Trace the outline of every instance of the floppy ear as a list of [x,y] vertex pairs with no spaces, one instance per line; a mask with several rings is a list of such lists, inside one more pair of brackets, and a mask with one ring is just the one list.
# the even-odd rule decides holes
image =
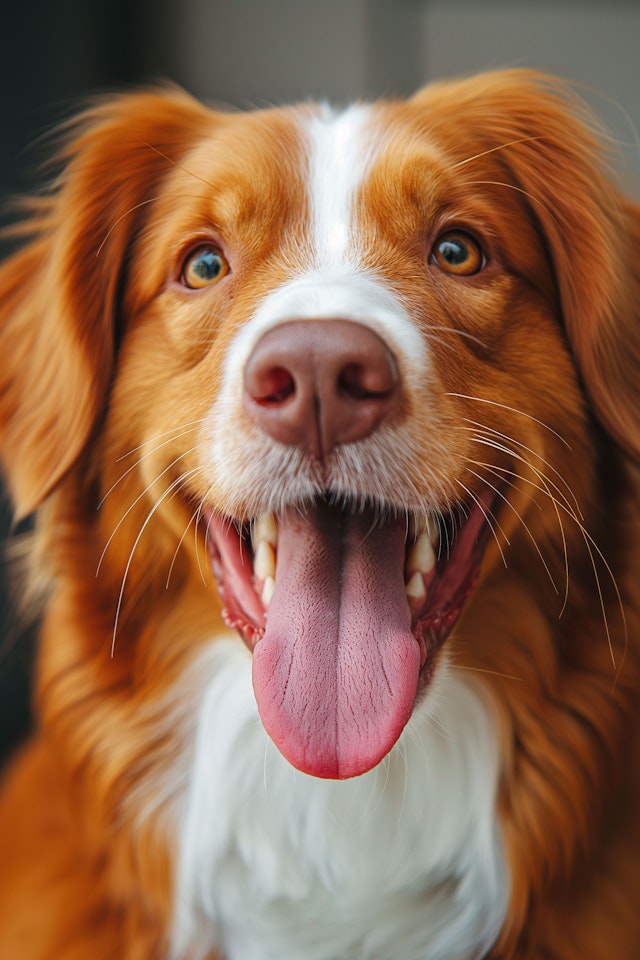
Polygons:
[[587,389],[603,424],[622,447],[636,460],[640,460],[640,206],[627,203],[616,217],[612,217],[613,233],[609,238],[614,261],[609,280],[612,284],[608,310],[606,290],[601,291],[603,305],[600,313],[587,318],[587,322],[582,325],[579,305],[574,303],[568,314],[568,332],[580,364]]
[[33,239],[0,267],[0,458],[19,516],[25,516],[42,501],[74,463],[85,446],[102,411],[113,370],[119,294],[121,290],[127,250],[163,177],[197,137],[211,126],[213,114],[185,94],[175,90],[118,96],[91,108],[73,124],[67,145],[61,153],[62,171],[48,195],[31,202],[29,219],[16,231]]
[[[596,122],[584,105],[558,81],[529,71],[499,71],[474,80],[438,85],[437,97],[453,97],[451,108],[457,122],[478,145],[478,164],[485,160],[500,166],[498,179],[513,186],[529,206],[530,214],[539,226],[556,278],[566,333],[594,411],[607,431],[629,455],[640,460],[640,210],[623,202],[604,168],[602,143],[596,132]],[[427,104],[436,92],[429,87],[417,97]]]

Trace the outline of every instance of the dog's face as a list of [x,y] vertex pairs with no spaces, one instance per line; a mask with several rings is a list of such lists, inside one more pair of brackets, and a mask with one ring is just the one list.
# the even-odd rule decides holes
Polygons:
[[[150,578],[180,582],[214,571],[226,619],[253,652],[254,691],[265,727],[284,755],[299,769],[323,777],[350,777],[372,768],[393,747],[419,699],[428,696],[453,627],[467,613],[478,578],[492,578],[509,546],[511,570],[537,565],[532,577],[562,592],[566,555],[580,539],[580,509],[593,494],[595,412],[609,432],[634,451],[637,441],[626,350],[612,334],[612,316],[627,324],[628,292],[617,279],[629,271],[616,237],[629,228],[614,195],[598,172],[589,135],[566,115],[558,97],[523,74],[431,89],[406,103],[356,107],[341,113],[309,106],[244,115],[211,113],[177,94],[136,96],[96,112],[75,142],[57,199],[43,213],[44,239],[26,250],[10,282],[16,300],[39,268],[43,278],[23,314],[41,318],[38,346],[4,393],[11,448],[3,457],[25,510],[70,476],[101,509],[94,547],[106,582],[113,582],[114,617]],[[34,395],[45,396],[48,413],[36,423]]]
[[[564,430],[551,411],[558,393],[577,396],[576,377],[562,338],[550,266],[519,192],[503,185],[494,159],[475,158],[473,141],[448,143],[426,130],[422,105],[402,110],[355,108],[337,117],[313,109],[222,120],[172,170],[132,253],[133,289],[146,307],[131,306],[133,323],[113,403],[120,419],[111,431],[120,456],[144,442],[146,475],[156,485],[155,501],[184,506],[175,535],[197,523],[207,544],[228,618],[254,651],[254,687],[264,725],[287,758],[305,772],[337,778],[364,772],[388,753],[433,675],[440,651],[474,584],[491,524],[499,542],[514,519],[497,520],[508,486],[516,515],[533,491],[513,483],[514,437],[541,455],[558,439],[530,418]],[[147,422],[126,436],[132,398]]]

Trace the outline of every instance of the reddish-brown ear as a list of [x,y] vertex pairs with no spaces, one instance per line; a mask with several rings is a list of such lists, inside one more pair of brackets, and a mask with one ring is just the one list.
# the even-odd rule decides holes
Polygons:
[[437,118],[430,123],[437,134],[440,114],[465,132],[464,144],[474,143],[474,155],[465,165],[492,163],[494,172],[488,178],[514,188],[527,204],[545,242],[558,287],[566,332],[593,410],[611,436],[635,459],[640,459],[640,211],[623,202],[602,164],[603,150],[592,115],[560,82],[531,72],[515,70],[490,73],[478,78],[428,87],[414,98]]
[[104,406],[113,370],[118,305],[127,250],[162,179],[195,139],[211,128],[213,114],[180,91],[138,93],[114,98],[87,111],[76,123],[62,156],[63,170],[49,195],[31,205],[32,214],[24,229],[33,239],[0,267],[0,458],[19,517],[28,514],[42,501],[74,463],[85,446]]
[[[599,418],[608,431],[633,458],[640,461],[640,207],[627,202],[620,211],[615,208],[610,214],[611,229],[605,241],[611,244],[603,258],[609,270],[601,276],[599,295],[599,309],[581,308],[580,292],[568,277],[564,278],[567,332],[580,366],[586,387]],[[594,262],[594,270],[598,272],[598,265]]]

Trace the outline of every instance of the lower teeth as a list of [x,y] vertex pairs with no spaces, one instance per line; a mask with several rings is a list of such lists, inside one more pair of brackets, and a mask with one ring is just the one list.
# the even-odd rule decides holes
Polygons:
[[420,572],[416,571],[410,578],[405,587],[406,594],[409,599],[422,600],[426,597],[426,590],[423,576]]

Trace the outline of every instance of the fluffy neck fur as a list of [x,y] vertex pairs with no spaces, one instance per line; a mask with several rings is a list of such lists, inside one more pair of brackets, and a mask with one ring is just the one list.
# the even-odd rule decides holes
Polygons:
[[251,658],[238,643],[221,640],[208,649],[194,668],[201,690],[191,774],[182,816],[173,949],[173,957],[204,957],[211,948],[221,949],[228,960],[422,960],[467,960],[484,954],[498,934],[506,913],[508,886],[502,844],[496,820],[497,744],[492,718],[476,686],[456,670],[446,669],[387,760],[371,773],[350,781],[321,781],[299,773],[280,757],[260,726],[251,685]]

